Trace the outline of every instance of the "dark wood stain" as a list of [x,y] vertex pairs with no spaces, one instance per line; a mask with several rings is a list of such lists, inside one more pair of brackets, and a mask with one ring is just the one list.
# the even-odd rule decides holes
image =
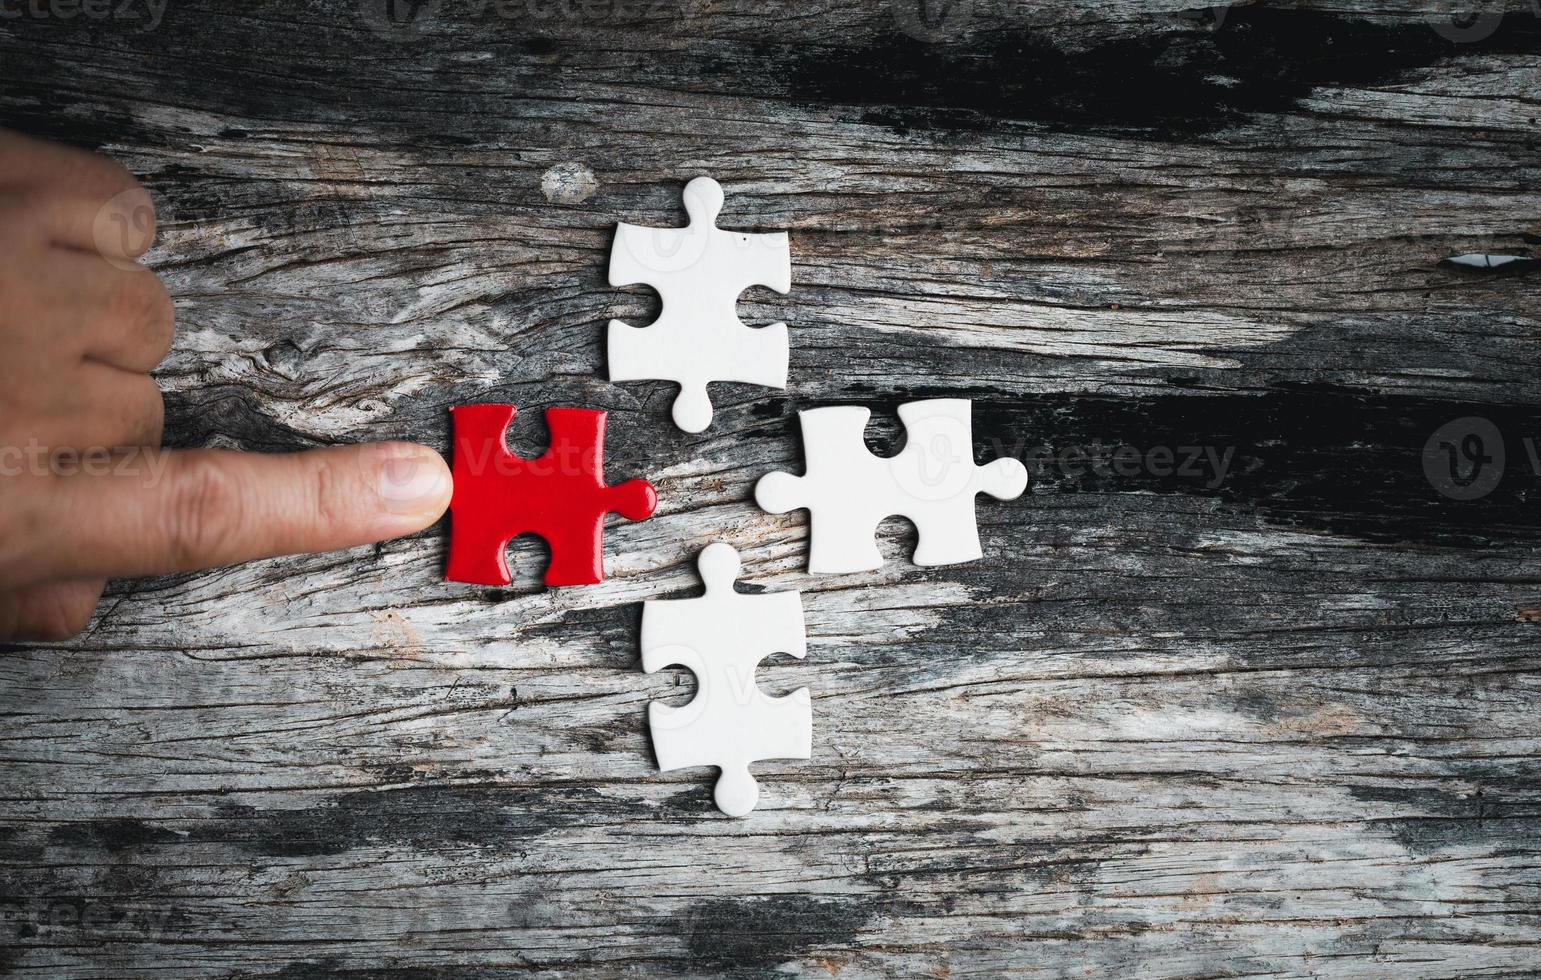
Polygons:
[[[1047,31],[1026,29],[993,30],[943,45],[896,33],[853,46],[782,52],[763,76],[787,78],[792,95],[837,104],[875,107],[866,118],[904,128],[990,128],[1010,120],[1071,128],[1100,127],[1148,129],[1172,138],[1197,136],[1243,122],[1254,114],[1287,110],[1312,91],[1326,85],[1364,87],[1389,84],[1410,69],[1426,67],[1457,54],[1469,56],[1479,52],[1541,54],[1541,30],[1533,19],[1520,19],[1478,41],[1458,43],[1416,23],[1387,24],[1344,18],[1323,12],[1248,6],[1227,9],[1220,28],[1174,16],[1169,30],[1104,39],[1073,50]],[[726,58],[716,65],[726,74],[743,62]]]

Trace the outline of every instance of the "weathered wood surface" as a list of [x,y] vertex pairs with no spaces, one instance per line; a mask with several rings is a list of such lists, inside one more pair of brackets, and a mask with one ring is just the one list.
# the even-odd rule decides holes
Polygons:
[[[935,27],[898,31],[889,7],[697,2],[432,6],[407,29],[377,19],[382,5],[171,2],[160,17],[0,19],[0,122],[108,151],[148,181],[164,212],[155,263],[178,299],[180,341],[162,373],[175,441],[268,450],[404,436],[447,448],[447,406],[485,399],[610,409],[609,476],[649,475],[664,500],[657,519],[611,527],[605,586],[546,592],[540,544],[516,544],[517,584],[494,591],[442,584],[444,529],[382,547],[116,586],[86,637],[0,657],[2,967],[19,976],[695,975],[1497,976],[1541,970],[1540,483],[1523,439],[1541,436],[1541,276],[1486,276],[1439,265],[1459,252],[1518,252],[1541,227],[1541,27],[1526,4],[1463,34],[1437,4],[1330,3],[1185,12],[1174,4],[954,4]],[[873,444],[891,445],[898,402],[935,391],[975,398],[981,454],[1066,446],[1203,447],[1233,460],[1225,476],[1041,470],[1022,501],[980,504],[988,561],[824,579],[801,573],[806,524],[757,512],[749,490],[761,472],[797,465],[796,408],[851,400],[882,409]],[[744,822],[715,814],[706,772],[655,773],[643,707],[691,683],[638,670],[638,602],[693,590],[693,552],[717,538],[741,547],[751,581],[805,591],[811,656],[762,671],[766,690],[813,689],[817,746],[811,762],[762,764],[763,806]],[[613,222],[678,223],[681,182],[705,171],[729,187],[725,224],[793,232],[794,292],[746,294],[744,319],[793,325],[792,389],[723,388],[716,426],[694,438],[668,424],[669,386],[604,381],[602,323],[653,315],[653,294],[604,284]],[[1426,478],[1419,453],[1441,424],[1468,415],[1491,419],[1508,442],[1503,482],[1481,501],[1448,500]],[[885,525],[885,553],[906,555],[913,532]]]

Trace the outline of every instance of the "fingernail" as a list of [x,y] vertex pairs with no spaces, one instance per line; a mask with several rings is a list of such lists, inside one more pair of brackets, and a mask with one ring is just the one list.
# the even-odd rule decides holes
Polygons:
[[381,466],[379,476],[379,494],[387,509],[395,513],[406,514],[441,509],[450,492],[450,477],[442,460],[432,453],[391,458]]

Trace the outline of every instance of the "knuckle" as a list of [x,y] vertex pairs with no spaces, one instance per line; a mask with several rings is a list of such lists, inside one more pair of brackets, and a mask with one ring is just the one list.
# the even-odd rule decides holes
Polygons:
[[165,283],[153,272],[146,270],[143,275],[152,322],[165,325],[169,330],[175,321],[175,308],[173,299]]
[[174,328],[174,306],[168,290],[158,276],[147,270],[121,273],[110,295],[110,315],[116,322],[134,325],[142,331],[147,341],[158,349],[164,345],[168,349]]
[[97,155],[95,158],[103,162],[110,177],[117,184],[119,193],[141,195],[146,204],[153,208],[148,191],[140,179],[131,173],[118,163],[104,156]]
[[40,620],[24,618],[16,625],[12,639],[20,642],[53,643],[63,642],[73,637],[76,633],[67,631],[63,626]]
[[138,375],[117,402],[121,415],[122,423],[113,425],[109,448],[119,451],[147,448],[158,449],[162,444],[165,422],[165,405],[164,396],[155,380],[147,375]]
[[64,154],[61,160],[62,165],[56,175],[55,184],[61,186],[81,186],[88,184],[99,188],[109,196],[123,195],[142,196],[147,202],[149,197],[141,181],[116,161],[105,155],[73,147],[60,147]]
[[144,300],[139,296],[131,278],[126,275],[107,279],[97,286],[103,290],[98,301],[98,315],[102,315],[115,332],[122,324],[140,319],[145,305]]
[[87,153],[86,157],[99,167],[104,175],[104,179],[120,193],[136,193],[143,196],[148,203],[149,195],[143,183],[133,174],[115,160],[99,153]]
[[88,627],[95,608],[58,603],[38,612],[31,620],[25,622],[21,632],[25,638],[41,642],[63,642],[80,635]]
[[66,641],[82,634],[89,625],[94,614],[96,602],[74,595],[45,593],[27,599],[17,613],[12,631],[14,638],[25,641],[49,643]]
[[348,509],[338,474],[333,467],[323,462],[316,463],[311,482],[312,508],[317,530],[338,526],[346,521]]
[[133,226],[141,238],[146,249],[155,238],[158,220],[157,210],[153,199],[146,188],[137,180],[125,174],[130,183],[111,197],[111,207],[132,218]]
[[163,442],[165,419],[165,408],[164,395],[153,379],[148,379],[148,389],[145,396],[145,415],[143,438],[143,444],[158,449]]
[[147,288],[149,309],[147,319],[147,343],[157,362],[163,359],[170,351],[174,339],[175,325],[174,301],[164,283],[153,273],[145,272],[149,279]]
[[169,552],[169,560],[180,569],[188,570],[221,560],[228,554],[242,527],[241,496],[231,477],[222,469],[207,459],[197,458],[189,462],[184,472],[179,476],[164,518],[166,525],[162,530]]

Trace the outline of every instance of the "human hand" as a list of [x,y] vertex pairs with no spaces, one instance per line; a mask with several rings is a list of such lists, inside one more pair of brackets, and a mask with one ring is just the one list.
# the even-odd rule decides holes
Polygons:
[[106,158],[0,131],[0,640],[62,640],[84,630],[108,578],[185,571],[270,556],[341,549],[415,532],[437,521],[451,498],[451,476],[439,453],[410,443],[356,445],[284,455],[259,455],[217,450],[162,451],[163,400],[150,372],[171,348],[174,306],[160,279],[137,262],[154,240],[155,222],[152,199],[132,176]]

